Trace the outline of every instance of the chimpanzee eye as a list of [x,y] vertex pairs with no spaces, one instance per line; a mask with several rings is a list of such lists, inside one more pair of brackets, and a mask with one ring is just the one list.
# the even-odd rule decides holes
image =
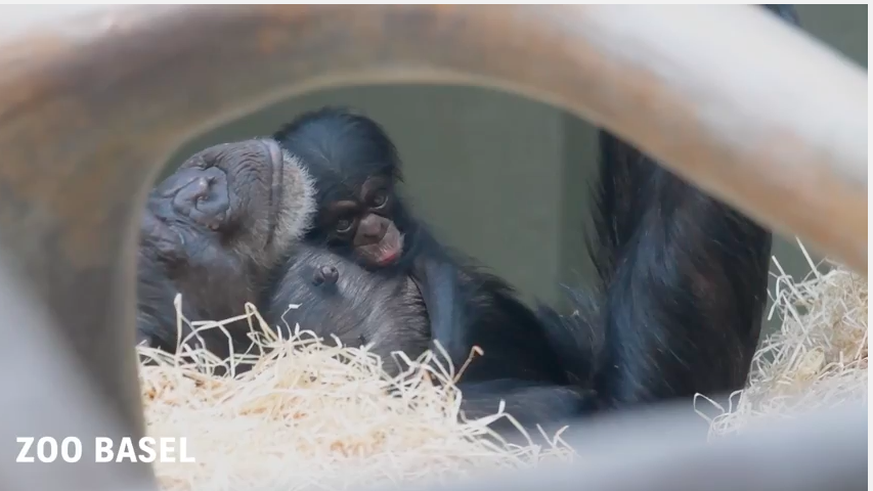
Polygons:
[[387,191],[381,190],[374,193],[371,198],[371,202],[374,207],[378,208],[384,205],[387,201]]
[[341,233],[348,232],[351,228],[353,224],[352,220],[343,218],[337,221],[335,228],[337,232]]

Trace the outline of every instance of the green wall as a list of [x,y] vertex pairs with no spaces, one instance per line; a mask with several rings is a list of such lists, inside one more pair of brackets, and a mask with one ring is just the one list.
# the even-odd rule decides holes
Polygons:
[[[590,279],[591,270],[583,249],[583,228],[588,226],[588,187],[594,171],[594,130],[588,123],[553,107],[500,92],[475,88],[435,86],[383,86],[375,87],[354,87],[313,93],[281,103],[217,129],[187,144],[170,163],[177,164],[182,157],[210,144],[269,133],[299,112],[328,104],[350,105],[362,110],[385,126],[398,146],[406,168],[406,191],[418,213],[432,224],[440,238],[479,259],[517,287],[527,299],[538,298],[553,304],[559,302],[558,283],[583,284]],[[806,5],[797,7],[805,30],[867,67],[867,6]],[[793,239],[778,239],[773,252],[788,271],[802,276],[809,270]]]

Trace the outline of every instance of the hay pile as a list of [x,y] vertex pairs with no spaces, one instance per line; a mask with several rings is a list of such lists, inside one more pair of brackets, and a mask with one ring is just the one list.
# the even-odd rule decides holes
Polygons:
[[[416,360],[400,359],[409,369],[393,379],[385,375],[378,358],[364,349],[340,347],[316,338],[312,333],[298,329],[290,340],[278,339],[251,305],[248,316],[260,347],[272,349],[266,354],[234,360],[254,367],[235,378],[215,376],[209,373],[219,360],[204,352],[187,352],[197,363],[185,365],[178,358],[140,347],[140,352],[160,361],[160,365],[139,367],[149,434],[156,437],[187,437],[187,455],[196,458],[196,463],[155,463],[155,468],[163,489],[170,491],[200,489],[218,490],[255,489],[346,489],[382,482],[403,482],[464,475],[475,468],[532,466],[546,459],[572,459],[573,453],[558,435],[549,435],[549,444],[523,447],[479,438],[484,435],[496,436],[485,425],[504,414],[473,421],[458,422],[460,398],[451,371],[439,369],[439,360],[429,353]],[[191,324],[198,329],[217,328],[216,324]],[[433,379],[448,383],[434,385]]]
[[[188,437],[187,454],[197,459],[196,464],[155,464],[161,484],[166,491],[201,489],[342,489],[381,482],[403,483],[460,476],[482,467],[530,467],[551,459],[572,459],[575,453],[556,435],[548,435],[551,444],[522,446],[494,443],[480,437],[490,433],[485,426],[492,419],[458,422],[460,393],[451,383],[452,371],[432,368],[439,362],[430,353],[417,360],[401,359],[410,368],[394,379],[385,375],[377,357],[363,349],[341,347],[316,339],[312,333],[298,329],[290,341],[279,339],[250,305],[247,317],[260,347],[272,350],[267,354],[238,361],[253,364],[253,369],[234,379],[209,374],[218,361],[198,352],[195,366],[181,364],[179,359],[140,348],[141,352],[162,360],[159,366],[142,366],[140,370],[149,435]],[[711,433],[716,436],[738,431],[757,418],[785,415],[796,408],[838,404],[845,400],[867,397],[867,286],[864,278],[838,268],[797,283],[785,274],[780,278],[773,296],[785,320],[782,330],[766,339],[758,352],[749,387],[732,397],[736,404],[711,421]],[[194,324],[197,329],[216,328],[216,324]],[[431,383],[434,378],[444,382],[440,387]]]

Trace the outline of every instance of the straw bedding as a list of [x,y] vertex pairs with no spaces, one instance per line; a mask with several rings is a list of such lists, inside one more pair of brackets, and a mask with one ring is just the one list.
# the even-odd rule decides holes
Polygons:
[[[432,378],[449,383],[455,375],[439,363],[440,358],[429,353],[416,360],[397,357],[409,369],[393,380],[381,371],[379,360],[365,349],[338,347],[333,339],[319,340],[299,326],[291,340],[281,340],[250,305],[246,316],[261,348],[271,348],[267,354],[256,353],[236,361],[253,364],[253,369],[234,378],[211,375],[210,370],[217,361],[202,353],[195,354],[196,363],[186,365],[171,357],[141,348],[141,352],[160,359],[160,365],[139,367],[149,435],[187,437],[187,452],[197,463],[156,463],[156,470],[163,488],[169,491],[199,489],[342,489],[393,481],[401,487],[417,480],[456,477],[480,467],[530,467],[551,459],[573,459],[573,451],[556,435],[545,435],[550,443],[522,446],[497,443],[479,437],[488,433],[485,420],[458,422],[460,393],[451,383],[433,385]],[[782,329],[762,342],[747,389],[734,395],[732,407],[710,421],[712,438],[741,430],[754,421],[770,417],[784,417],[794,409],[833,404],[867,396],[867,285],[865,279],[838,267],[826,273],[814,272],[810,278],[797,282],[782,274],[773,293],[775,306],[785,318]],[[711,403],[699,398],[695,405],[709,405],[705,412],[711,413]],[[194,324],[196,328],[216,328],[220,324]]]

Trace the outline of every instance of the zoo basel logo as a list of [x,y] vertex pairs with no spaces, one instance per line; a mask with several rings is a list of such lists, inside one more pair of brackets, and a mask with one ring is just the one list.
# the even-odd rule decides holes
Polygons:
[[19,448],[15,463],[50,463],[60,461],[71,463],[79,462],[84,459],[98,463],[124,462],[165,463],[194,463],[195,459],[188,455],[187,438],[163,437],[159,438],[147,437],[136,439],[129,437],[118,439],[106,437],[95,437],[93,448],[93,455],[83,455],[83,445],[81,439],[74,437],[67,437],[59,442],[54,437],[16,437]]

